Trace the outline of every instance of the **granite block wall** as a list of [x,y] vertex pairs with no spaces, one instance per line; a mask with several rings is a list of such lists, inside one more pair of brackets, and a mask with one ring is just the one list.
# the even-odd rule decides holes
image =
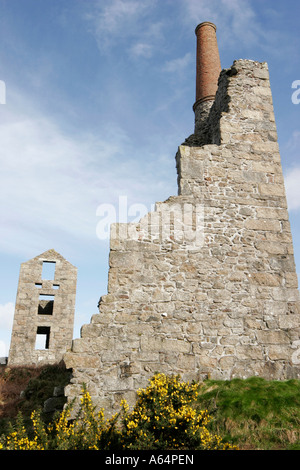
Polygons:
[[156,372],[179,374],[186,380],[245,378],[254,375],[279,380],[300,377],[300,303],[293,248],[267,64],[246,60],[237,60],[232,67],[221,72],[217,92],[203,129],[192,135],[177,149],[176,162],[178,178],[178,195],[156,205],[155,211],[148,214],[137,224],[117,224],[112,226],[109,261],[108,294],[100,297],[99,312],[92,316],[90,323],[82,327],[81,337],[73,340],[72,349],[64,355],[66,366],[73,369],[73,377],[65,392],[69,400],[80,395],[82,382],[86,383],[95,404],[112,411],[117,409],[121,398],[126,398],[130,404],[134,403],[136,390],[146,385],[149,378]]

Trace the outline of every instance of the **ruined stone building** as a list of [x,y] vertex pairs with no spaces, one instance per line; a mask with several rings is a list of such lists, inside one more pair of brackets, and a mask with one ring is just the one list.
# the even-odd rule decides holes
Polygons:
[[80,395],[82,382],[86,383],[95,404],[110,410],[117,409],[122,396],[133,404],[137,388],[146,386],[148,379],[156,372],[181,375],[184,380],[202,380],[208,377],[219,379],[244,378],[256,375],[270,379],[300,378],[300,303],[285,190],[275,123],[267,63],[260,63],[250,60],[236,60],[230,68],[221,70],[215,26],[207,21],[196,28],[197,44],[197,64],[195,116],[195,131],[178,149],[176,160],[178,179],[178,195],[156,204],[156,209],[134,224],[114,224],[111,229],[109,264],[108,293],[100,299],[99,310],[81,330],[81,337],[72,341],[72,350],[63,356],[67,367],[73,369],[73,377],[65,392],[69,399]]
[[67,261],[55,250],[51,249],[32,259],[21,264],[12,333],[8,362],[8,366],[25,365],[34,365],[55,364],[60,362],[67,350],[71,347],[73,336],[77,273],[77,268]]

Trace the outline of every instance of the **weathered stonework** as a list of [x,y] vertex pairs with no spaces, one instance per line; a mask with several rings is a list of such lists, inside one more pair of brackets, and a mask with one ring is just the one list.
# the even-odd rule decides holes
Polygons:
[[137,388],[146,386],[147,381],[155,372],[180,373],[184,380],[201,380],[209,377],[219,379],[244,378],[255,375],[271,379],[300,378],[300,305],[291,234],[272,101],[267,64],[246,60],[237,60],[230,69],[221,72],[215,101],[210,110],[205,137],[193,134],[179,148],[176,157],[179,194],[158,205],[155,211],[147,215],[137,224],[117,224],[112,226],[109,265],[108,294],[100,298],[99,313],[93,316],[90,323],[82,327],[80,338],[73,340],[72,350],[63,356],[67,366],[73,369],[73,377],[65,392],[70,400],[80,395],[82,382],[86,383],[95,404],[113,412],[123,397],[133,404]]
[[[73,336],[77,273],[77,269],[54,250],[50,250],[26,262],[21,264],[10,348],[8,362],[8,366],[25,365],[34,365],[55,364],[60,362],[67,350],[71,348]],[[45,263],[52,263],[55,268],[55,274],[53,279],[43,278],[42,270]],[[37,337],[43,340],[43,345],[36,343]]]

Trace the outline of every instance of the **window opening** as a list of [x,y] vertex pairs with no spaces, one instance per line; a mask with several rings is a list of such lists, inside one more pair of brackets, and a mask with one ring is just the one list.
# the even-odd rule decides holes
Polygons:
[[38,328],[37,326],[37,331],[35,347],[36,350],[45,350],[49,349],[50,335],[50,327],[44,326],[39,326]]
[[42,288],[42,283],[35,283],[35,286],[38,288]]
[[59,289],[60,286],[57,284],[53,284],[53,289],[57,289],[55,290]]
[[54,299],[54,295],[46,295],[40,294],[39,297],[38,314],[41,315],[52,315],[53,313]]
[[43,262],[42,275],[42,279],[49,280],[54,280],[56,263],[55,262],[45,261]]

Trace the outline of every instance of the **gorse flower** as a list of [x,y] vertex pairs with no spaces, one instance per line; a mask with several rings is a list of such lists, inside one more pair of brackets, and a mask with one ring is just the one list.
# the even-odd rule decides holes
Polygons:
[[15,425],[7,436],[2,436],[0,440],[0,449],[19,450],[101,450],[136,449],[235,449],[228,444],[223,444],[220,436],[211,434],[206,427],[210,420],[207,410],[199,410],[196,404],[198,385],[181,382],[179,376],[168,377],[163,374],[157,374],[151,379],[147,388],[137,390],[138,399],[131,412],[125,399],[120,402],[120,411],[107,420],[104,416],[104,410],[96,411],[90,395],[84,385],[80,400],[79,409],[75,417],[71,420],[72,404],[56,415],[51,423],[47,425],[43,422],[40,411],[34,411],[31,415],[32,426],[29,430],[25,429],[22,414],[18,415]]
[[217,449],[235,448],[222,443],[220,436],[211,434],[206,427],[211,419],[206,410],[199,410],[196,405],[198,390],[198,384],[192,384],[181,382],[179,376],[173,376],[169,377],[163,374],[157,374],[152,378],[148,387],[137,391],[138,399],[134,408],[130,413],[123,403],[122,423],[123,427],[122,442],[124,448],[139,449]]

